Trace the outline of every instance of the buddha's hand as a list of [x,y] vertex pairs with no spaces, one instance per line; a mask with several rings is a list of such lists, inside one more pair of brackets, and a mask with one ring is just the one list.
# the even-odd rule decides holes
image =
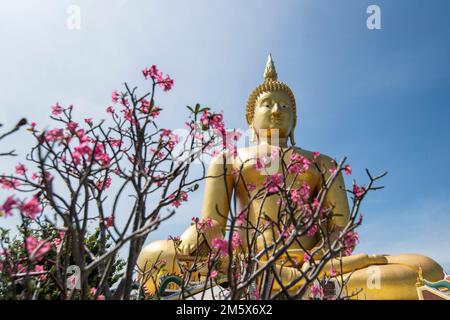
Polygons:
[[199,231],[198,228],[195,224],[190,226],[180,237],[179,253],[182,255],[192,255],[195,251],[205,240],[211,245],[211,241],[216,237],[222,236],[222,226],[215,220],[211,220],[211,226],[206,227]]

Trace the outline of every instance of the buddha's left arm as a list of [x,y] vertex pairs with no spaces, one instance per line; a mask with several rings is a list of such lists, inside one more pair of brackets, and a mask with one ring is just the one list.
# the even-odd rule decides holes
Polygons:
[[[332,216],[327,227],[328,239],[331,245],[339,236],[342,229],[349,223],[350,212],[344,180],[342,173],[339,173],[329,189],[325,200],[324,207],[332,207]],[[319,160],[319,164],[324,174],[325,183],[329,178],[331,174],[329,169],[333,166],[332,159],[326,156],[320,156]],[[321,251],[328,251],[328,247],[326,244]],[[316,258],[320,258],[321,254],[319,253]],[[317,245],[320,246],[321,242]]]
[[[325,206],[332,208],[332,213],[333,213],[331,221],[329,228],[333,230],[333,227],[337,229],[345,227],[349,221],[350,213],[346,189],[342,172],[340,172],[336,177],[328,191],[325,201]],[[320,166],[324,172],[325,183],[331,175],[330,168],[335,167],[332,163],[332,159],[323,155],[320,162]]]

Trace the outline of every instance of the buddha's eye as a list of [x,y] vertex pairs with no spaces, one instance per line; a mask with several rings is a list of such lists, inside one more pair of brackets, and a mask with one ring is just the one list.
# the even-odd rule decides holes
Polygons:
[[283,110],[284,109],[288,107],[285,105],[282,106]]

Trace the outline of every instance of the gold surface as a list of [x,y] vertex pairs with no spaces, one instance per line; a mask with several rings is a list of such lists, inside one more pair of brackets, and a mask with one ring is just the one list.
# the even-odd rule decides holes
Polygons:
[[[273,148],[280,147],[287,150],[289,138],[292,139],[296,121],[295,99],[287,85],[278,81],[276,69],[270,56],[265,71],[264,83],[255,89],[250,96],[247,108],[247,120],[255,135],[256,145],[238,150],[239,158],[228,157],[225,164],[221,155],[215,158],[209,166],[208,176],[223,175],[226,169],[226,184],[223,177],[206,179],[202,211],[202,218],[213,218],[214,224],[210,231],[205,235],[208,242],[225,230],[226,220],[233,192],[237,197],[240,207],[245,207],[249,202],[249,197],[242,183],[233,188],[235,178],[231,173],[233,169],[240,169],[244,162],[242,173],[244,180],[255,184],[258,190],[267,176],[255,169],[251,163],[245,163],[245,160],[258,157],[262,154],[270,155]],[[444,274],[441,266],[428,257],[415,254],[404,254],[393,256],[359,254],[343,258],[343,277],[351,275],[346,288],[348,294],[361,289],[358,299],[417,299],[417,271],[420,266],[424,277],[431,282],[442,279]],[[157,259],[166,259],[167,263],[158,274],[181,273],[176,260],[174,244],[170,239],[151,243],[142,250],[138,259],[138,268],[147,272]],[[326,201],[334,206],[333,212],[341,214],[333,218],[330,226],[343,227],[348,222],[349,208],[343,177],[339,175],[330,189]],[[265,202],[256,199],[249,208],[248,220],[254,224],[257,220],[260,209],[273,219],[277,219],[278,205],[276,196],[269,196]],[[309,170],[298,177],[294,183],[299,185],[304,182],[308,183],[314,197],[322,185],[322,176],[315,167],[311,166]],[[181,235],[180,254],[192,256],[197,246],[197,232],[195,226],[191,226]],[[279,271],[284,283],[289,283],[291,279],[299,276],[299,271],[292,267],[284,267]],[[305,248],[311,249],[318,245],[321,240],[316,237],[302,237],[300,241]],[[289,253],[297,257],[299,262],[303,261],[303,252],[295,242],[289,249]],[[331,158],[325,155],[319,155],[318,163],[328,174]],[[313,152],[295,148],[285,156],[289,157],[292,151],[313,160]],[[148,292],[154,292],[154,281],[148,277],[141,278]],[[267,232],[257,240],[270,244],[274,240],[272,232]],[[278,134],[277,145],[273,145],[274,133]],[[372,281],[374,274],[378,277],[375,286]],[[329,270],[329,264],[324,270]]]

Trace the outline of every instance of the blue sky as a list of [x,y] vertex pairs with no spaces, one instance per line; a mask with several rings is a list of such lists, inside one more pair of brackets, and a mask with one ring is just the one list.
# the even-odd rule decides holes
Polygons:
[[[0,122],[14,124],[22,115],[45,126],[50,105],[57,101],[65,105],[73,103],[79,116],[103,117],[112,90],[119,88],[123,81],[145,86],[140,74],[142,68],[155,64],[175,78],[175,86],[172,92],[161,95],[159,100],[165,111],[161,118],[162,125],[173,128],[182,127],[184,107],[199,102],[224,112],[228,127],[245,128],[244,112],[248,94],[260,82],[267,54],[272,52],[280,79],[289,84],[297,99],[299,120],[296,135],[297,144],[304,149],[317,150],[336,158],[347,156],[353,167],[355,180],[365,182],[364,168],[378,174],[386,169],[390,174],[382,181],[386,188],[371,195],[362,208],[365,219],[360,231],[362,239],[357,252],[388,253],[416,252],[432,256],[450,271],[450,194],[448,165],[450,128],[447,123],[450,118],[450,26],[448,1],[397,1],[363,0],[331,1],[321,0],[289,1],[145,1],[53,1],[31,6],[32,1],[16,1],[2,5],[0,12],[0,33],[2,41],[0,56]],[[200,214],[201,190],[192,198],[190,206],[181,207],[175,218],[149,237],[148,241],[183,232],[191,217]],[[367,30],[367,8],[371,3],[381,7],[382,30]],[[30,145],[27,133],[22,132],[0,145],[1,150],[14,145],[22,157]],[[68,6],[74,4],[81,8],[81,30],[67,30],[66,23]],[[1,172],[11,171],[17,159],[0,159]]]

